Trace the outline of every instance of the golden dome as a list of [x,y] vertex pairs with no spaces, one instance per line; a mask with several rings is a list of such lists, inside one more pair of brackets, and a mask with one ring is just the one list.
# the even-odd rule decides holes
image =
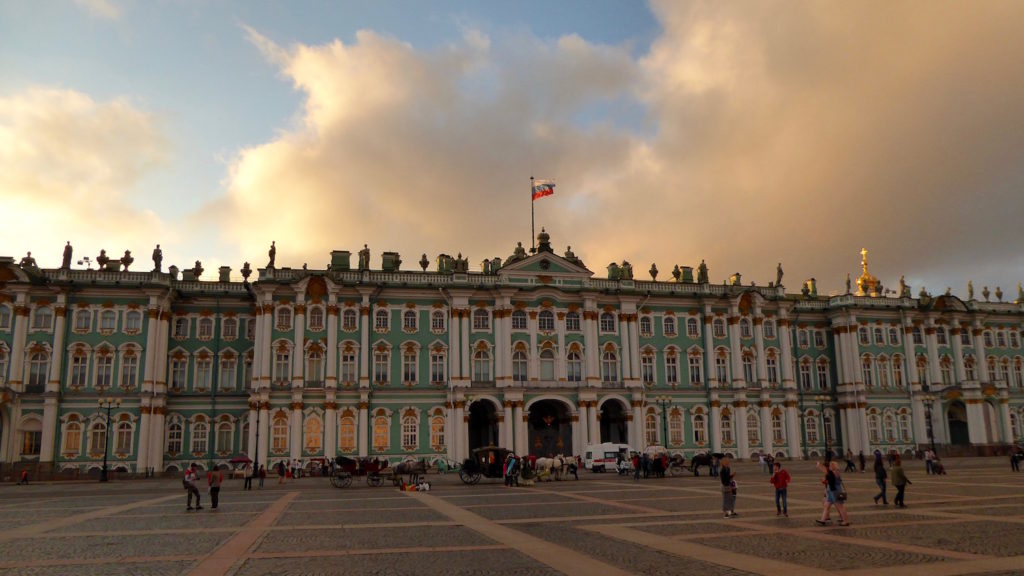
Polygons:
[[867,256],[868,252],[866,248],[862,248],[861,252],[862,258],[862,274],[857,280],[858,290],[856,296],[879,296],[878,287],[879,283],[878,279],[869,273],[868,269]]

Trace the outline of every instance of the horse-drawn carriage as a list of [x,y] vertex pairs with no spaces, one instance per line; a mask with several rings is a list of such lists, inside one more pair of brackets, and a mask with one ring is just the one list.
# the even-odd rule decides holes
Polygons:
[[427,469],[425,461],[409,458],[388,469],[390,470],[389,478],[396,487],[401,485],[404,480],[406,485],[415,485],[420,483],[421,475],[426,475]]
[[507,457],[512,452],[507,449],[490,446],[473,450],[470,458],[465,459],[459,470],[460,479],[467,485],[472,485],[478,483],[482,477],[491,478],[503,478],[503,465]]
[[[385,478],[385,471],[390,472],[387,461],[374,458],[364,458],[354,459],[338,455],[335,459],[335,467],[330,482],[335,488],[344,488],[350,486],[354,477],[365,477],[368,486],[377,487],[383,485]],[[389,477],[395,476],[391,473]]]

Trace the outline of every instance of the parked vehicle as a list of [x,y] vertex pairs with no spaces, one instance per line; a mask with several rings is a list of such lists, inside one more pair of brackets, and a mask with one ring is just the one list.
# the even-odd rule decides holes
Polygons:
[[630,450],[629,445],[617,443],[601,443],[603,444],[589,445],[585,448],[584,459],[584,467],[594,472],[603,472],[609,469],[616,469],[620,459],[628,459]]

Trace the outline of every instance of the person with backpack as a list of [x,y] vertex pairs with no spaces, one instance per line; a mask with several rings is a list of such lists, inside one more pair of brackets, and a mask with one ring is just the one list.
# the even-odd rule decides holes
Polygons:
[[781,516],[788,517],[787,498],[787,488],[791,478],[788,472],[782,468],[781,462],[776,461],[774,464],[774,472],[771,477],[770,482],[775,488],[775,501],[777,508],[777,516]]
[[822,481],[825,486],[825,494],[821,519],[814,519],[818,525],[824,526],[830,523],[829,513],[832,506],[836,508],[840,515],[840,526],[850,526],[845,508],[846,494],[839,471],[838,464],[834,461],[830,461],[827,466],[821,463],[817,465],[819,470],[826,474]]
[[[201,510],[200,499],[200,494],[197,485],[199,479],[196,463],[192,463],[186,470],[183,480],[183,485],[187,493],[187,506],[186,511]],[[192,501],[193,495],[195,498],[195,507],[192,506]]]

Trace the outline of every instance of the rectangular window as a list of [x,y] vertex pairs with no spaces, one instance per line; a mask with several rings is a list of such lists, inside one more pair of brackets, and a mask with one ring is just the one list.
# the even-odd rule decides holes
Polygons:
[[805,348],[809,346],[809,336],[807,330],[798,330],[798,347]]
[[894,346],[899,345],[899,333],[898,329],[894,327],[891,327],[888,329],[889,345]]
[[678,358],[674,354],[666,357],[666,379],[667,383],[673,386],[678,385]]
[[967,346],[971,346],[970,335],[970,331],[967,329],[962,329],[960,333],[960,339],[961,345]]
[[96,388],[109,388],[112,384],[112,379],[113,355],[106,355],[104,356],[98,356],[96,362]]
[[41,448],[41,431],[24,431],[21,454],[24,456],[39,456]]
[[885,344],[884,333],[882,327],[874,327],[873,332],[874,344],[880,346]]
[[172,389],[179,390],[185,387],[187,368],[187,364],[185,359],[173,359],[171,366],[171,373],[170,384]]
[[811,368],[809,364],[801,364],[799,369],[801,389],[805,390],[811,390]]
[[697,320],[693,318],[688,318],[686,322],[686,330],[688,338],[695,338],[699,337],[699,326]]
[[[87,383],[87,376],[88,358],[85,356],[72,356],[71,375],[71,379],[70,386],[77,388],[85,387]],[[3,373],[0,373],[0,377],[2,377]]]
[[772,357],[768,357],[766,361],[767,379],[770,384],[778,384],[779,380],[778,373],[778,363],[776,358]]
[[570,313],[566,315],[566,330],[569,332],[581,332],[580,321],[580,316],[576,313]]
[[290,378],[290,368],[291,364],[290,359],[290,354],[286,351],[279,351],[275,354],[274,377],[274,382],[280,384],[287,383]]
[[770,339],[775,339],[776,337],[775,323],[770,320],[764,321],[763,329],[763,333],[765,338]]
[[689,382],[694,385],[698,385],[702,384],[701,368],[702,362],[702,358],[697,355],[689,356],[688,360],[689,370]]
[[112,311],[106,311],[101,314],[100,330],[107,333],[115,331],[116,319],[116,314]]
[[357,371],[356,356],[354,352],[343,352],[341,360],[341,381],[344,383],[354,384],[358,379]]
[[235,389],[235,380],[237,364],[237,361],[233,359],[225,359],[220,364],[218,388],[226,391]]
[[237,336],[237,332],[238,320],[231,318],[227,318],[229,319],[225,319],[222,326],[223,338],[230,340],[234,340]]
[[655,383],[654,362],[653,356],[649,355],[645,355],[641,357],[641,369],[643,382],[648,385],[652,385]]
[[719,383],[728,383],[728,367],[726,358],[720,356],[715,358],[716,378]]
[[912,333],[912,340],[915,345],[923,345],[923,340],[922,331],[920,326],[914,326]]
[[937,343],[940,345],[948,345],[947,333],[945,327],[940,327],[936,328]]
[[417,354],[404,353],[403,356],[403,382],[411,384],[417,382]]
[[196,378],[195,389],[200,390],[207,390],[211,388],[212,376],[212,360],[208,359],[196,359]]
[[121,376],[121,387],[127,390],[134,389],[137,384],[138,368],[139,360],[138,356],[133,355],[122,357]]
[[567,361],[567,379],[571,382],[578,382],[582,381],[582,361],[580,355],[577,353],[573,352],[569,354]]
[[446,356],[441,353],[431,353],[431,382],[435,384],[440,384],[446,382]]
[[820,330],[816,330],[814,333],[814,344],[816,348],[825,348],[826,344],[825,343],[825,335],[824,331]]
[[827,364],[819,363],[817,366],[817,373],[818,387],[821,389],[827,389],[829,386],[828,368]]
[[378,351],[374,353],[374,381],[379,384],[387,384],[389,380],[388,373],[389,354],[385,351]]

